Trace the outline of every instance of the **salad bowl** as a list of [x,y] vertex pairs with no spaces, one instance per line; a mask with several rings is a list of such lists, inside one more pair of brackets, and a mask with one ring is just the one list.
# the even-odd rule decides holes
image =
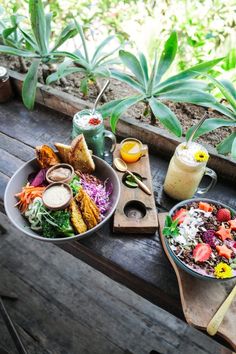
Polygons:
[[36,158],[27,162],[16,171],[9,181],[6,188],[4,196],[4,204],[7,215],[14,226],[26,235],[37,240],[53,243],[63,243],[80,239],[87,237],[94,233],[106,223],[112,216],[117,206],[120,196],[120,183],[117,174],[109,164],[97,156],[92,156],[95,164],[95,170],[92,174],[102,181],[108,180],[112,187],[112,192],[109,198],[110,203],[108,211],[104,215],[104,217],[99,224],[85,232],[70,237],[50,238],[45,238],[35,231],[31,229],[27,219],[21,214],[19,209],[15,206],[17,201],[15,196],[22,188],[26,184],[28,176],[33,172],[37,171],[39,168]]
[[[214,271],[213,264],[211,270],[211,258],[216,259],[218,255],[216,251],[217,247],[222,246],[222,240],[217,237],[217,230],[213,240],[210,243],[208,237],[207,241],[201,236],[203,240],[198,237],[194,240],[193,236],[193,241],[194,245],[190,245],[189,257],[184,257],[182,253],[178,249],[178,243],[174,242],[175,237],[164,236],[164,240],[168,251],[171,257],[177,266],[191,275],[200,279],[205,280],[222,281],[231,280],[236,278],[236,232],[233,230],[233,240],[226,240],[227,247],[231,247],[231,250],[235,249],[231,254],[232,259],[229,260],[223,257],[219,257],[218,264],[227,263],[226,270],[229,263],[232,268],[230,277],[226,277],[216,276],[216,271]],[[232,219],[236,219],[236,211],[223,203],[215,200],[204,198],[195,198],[186,200],[185,200],[177,204],[170,210],[168,215],[173,219],[176,214],[183,208],[189,209],[194,207],[198,208],[199,203],[208,204],[215,206],[219,209],[225,209],[229,210]],[[208,246],[212,255],[206,261],[201,260],[196,262],[192,261],[194,258],[194,249],[199,243],[199,239],[200,239],[200,243],[204,244],[209,243]],[[208,226],[206,222],[201,225],[200,229],[197,234],[201,234],[200,231],[204,233],[213,227]],[[221,225],[228,227],[227,222],[222,222]],[[215,222],[215,231],[220,225]],[[201,213],[194,217],[201,217]],[[208,222],[211,219],[207,219]],[[233,263],[233,268],[231,263],[231,262]],[[179,255],[182,254],[182,257]]]

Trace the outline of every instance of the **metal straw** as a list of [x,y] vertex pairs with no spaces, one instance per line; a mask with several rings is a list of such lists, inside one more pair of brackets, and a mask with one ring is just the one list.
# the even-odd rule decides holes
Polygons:
[[92,114],[94,114],[96,110],[96,107],[102,96],[104,92],[107,88],[110,83],[110,80],[108,80],[103,87],[100,92],[96,99],[92,110]]
[[198,123],[193,130],[191,135],[188,141],[187,140],[186,148],[188,148],[192,141],[195,134],[198,129],[203,123],[206,119],[208,115],[206,111],[204,115],[202,118]]

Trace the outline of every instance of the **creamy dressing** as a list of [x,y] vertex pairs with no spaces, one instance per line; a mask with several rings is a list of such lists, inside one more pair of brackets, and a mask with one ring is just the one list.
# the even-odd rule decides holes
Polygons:
[[71,196],[70,192],[65,186],[61,185],[56,185],[54,186],[49,187],[51,188],[46,189],[44,193],[43,194],[43,202],[49,207],[59,207],[65,204],[70,200]]
[[62,181],[70,177],[71,175],[71,170],[69,168],[59,167],[54,169],[48,174],[48,178],[52,181],[59,182],[57,181]]

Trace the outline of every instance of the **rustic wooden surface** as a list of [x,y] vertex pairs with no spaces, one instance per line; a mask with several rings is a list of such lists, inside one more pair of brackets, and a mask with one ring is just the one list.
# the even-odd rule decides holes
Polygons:
[[[128,169],[132,172],[139,173],[141,177],[145,177],[145,180],[143,181],[152,193],[152,195],[148,195],[140,188],[129,188],[123,184],[122,179],[125,174],[116,170],[118,176],[120,181],[121,189],[121,197],[117,206],[114,216],[113,227],[113,231],[117,232],[130,233],[154,234],[157,230],[158,224],[157,215],[154,196],[154,191],[152,187],[152,178],[150,168],[148,148],[145,144],[143,148],[146,148],[145,155],[138,161],[136,163],[128,164]],[[146,208],[146,215],[142,218],[135,218],[137,217],[128,218],[124,211],[126,204],[132,201],[138,201],[142,203]],[[116,148],[113,154],[114,158],[120,157],[120,144],[117,144]]]
[[[158,217],[159,219],[159,227],[162,244],[166,254],[177,276],[183,310],[185,317],[188,323],[199,329],[206,330],[208,324],[235,284],[235,280],[224,282],[217,282],[198,279],[193,277],[178,267],[168,252],[162,232],[165,222],[166,213],[160,213]],[[219,328],[218,333],[220,335],[227,340],[232,347],[236,350],[236,329],[235,325],[236,311],[236,299],[235,299],[226,314],[224,319]]]
[[[0,293],[15,293],[18,297],[17,301],[4,299],[4,303],[14,323],[29,354],[148,354],[152,349],[162,354],[213,354],[231,353],[210,338],[190,327],[185,323],[132,292],[54,245],[38,242],[28,238],[16,230],[9,222],[6,216],[0,212],[0,223],[2,227],[0,233]],[[9,354],[16,354],[14,346],[0,315],[0,353],[3,354],[2,348]]]
[[[111,278],[120,282],[142,296],[180,318],[184,318],[180,301],[178,286],[175,274],[164,253],[161,245],[158,232],[154,235],[119,235],[111,232],[112,222],[109,222],[92,237],[77,242],[64,244],[62,248],[106,274]],[[70,142],[71,119],[61,114],[50,111],[42,107],[38,107],[32,112],[28,112],[19,101],[13,101],[0,106],[0,114],[0,197],[2,201],[6,184],[12,174],[26,161],[34,156],[33,146],[45,143],[52,143],[58,141],[65,143]],[[159,211],[166,211],[176,203],[167,197],[162,190],[162,186],[168,163],[160,154],[150,155],[150,160],[156,206]],[[236,194],[235,185],[220,179],[215,189],[208,193],[208,197],[219,200],[235,208],[236,204]]]

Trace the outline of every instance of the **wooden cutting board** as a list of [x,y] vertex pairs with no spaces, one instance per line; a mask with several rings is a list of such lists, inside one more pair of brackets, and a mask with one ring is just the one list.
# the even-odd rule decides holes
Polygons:
[[[119,178],[121,185],[121,196],[117,207],[114,216],[113,228],[114,232],[137,233],[154,234],[158,227],[157,212],[155,202],[152,185],[152,179],[149,160],[148,147],[144,144],[145,154],[138,162],[127,164],[130,171],[137,173],[146,178],[143,181],[151,191],[152,195],[148,195],[139,188],[129,188],[123,184],[122,179],[124,174],[115,169]],[[113,154],[113,158],[120,157],[120,146],[118,143]]]
[[[179,268],[172,259],[167,249],[162,231],[167,213],[162,213],[158,215],[159,221],[159,228],[161,241],[165,252],[171,264],[175,271],[177,277],[183,311],[187,322],[191,325],[202,330],[206,330],[208,324],[211,319],[219,307],[225,299],[235,284],[235,280],[219,282],[197,279]],[[232,304],[218,330],[218,334],[224,338],[233,348],[236,352],[236,298]]]

